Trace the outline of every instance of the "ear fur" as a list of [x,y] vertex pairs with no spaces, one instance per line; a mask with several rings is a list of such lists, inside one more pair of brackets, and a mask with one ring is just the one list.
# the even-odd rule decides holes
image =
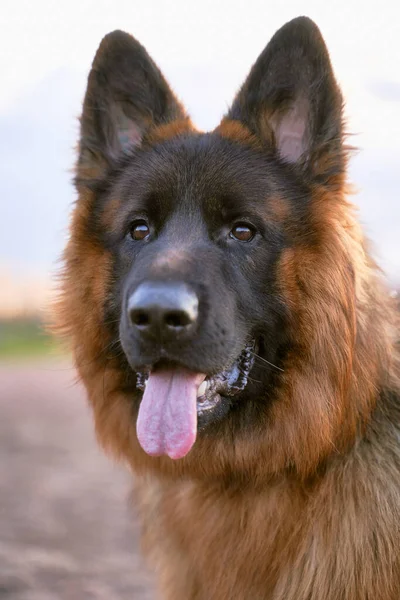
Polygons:
[[83,180],[101,178],[120,156],[138,146],[146,134],[151,128],[177,120],[187,119],[184,109],[175,97],[168,84],[158,68],[141,44],[128,34],[117,30],[104,37],[95,56],[89,76],[81,120],[81,130],[77,179]]
[[273,148],[283,161],[300,165],[314,175],[325,179],[338,170],[343,171],[345,154],[343,148],[342,97],[334,77],[327,49],[318,27],[307,17],[299,17],[284,25],[273,37],[252,68],[249,75],[234,101],[226,118],[241,121],[267,145]]

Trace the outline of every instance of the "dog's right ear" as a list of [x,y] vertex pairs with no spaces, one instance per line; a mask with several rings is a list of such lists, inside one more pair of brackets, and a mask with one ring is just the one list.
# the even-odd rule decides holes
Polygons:
[[340,179],[345,167],[346,150],[343,144],[342,96],[334,76],[327,48],[320,32],[314,22],[304,16],[291,21],[278,30],[255,63],[227,115],[229,119],[242,121],[256,135],[278,154],[283,161],[299,166],[312,177],[332,184],[337,174]]
[[175,120],[188,119],[183,108],[177,100],[160,71],[141,44],[128,34],[117,30],[104,37],[94,59],[88,81],[81,120],[81,131],[76,179],[77,185],[86,185],[90,187],[103,179],[108,171],[124,153],[129,153],[136,146],[140,144],[145,134],[152,128]]

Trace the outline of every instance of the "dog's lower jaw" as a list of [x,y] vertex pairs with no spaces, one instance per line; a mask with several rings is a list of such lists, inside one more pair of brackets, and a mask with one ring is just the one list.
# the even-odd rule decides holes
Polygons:
[[[228,368],[212,376],[205,378],[198,388],[197,405],[198,429],[201,430],[211,421],[221,419],[229,410],[234,398],[244,390],[248,382],[248,378],[254,363],[256,341],[250,340],[246,345],[236,361]],[[146,383],[149,377],[149,372],[142,372],[137,372],[137,387],[140,391],[144,392],[146,388]]]

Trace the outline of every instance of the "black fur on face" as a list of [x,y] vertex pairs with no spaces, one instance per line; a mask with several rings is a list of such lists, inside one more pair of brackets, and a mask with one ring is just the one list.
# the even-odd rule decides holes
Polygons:
[[[120,338],[126,358],[133,369],[139,371],[151,369],[161,360],[185,366],[191,370],[211,376],[231,366],[241,353],[247,342],[255,340],[254,352],[258,354],[243,395],[255,396],[264,392],[272,375],[278,374],[288,343],[285,306],[280,299],[276,283],[276,265],[282,249],[291,243],[282,225],[273,216],[273,203],[278,196],[294,202],[301,193],[306,206],[306,192],[289,169],[261,151],[226,139],[217,133],[205,134],[190,134],[136,150],[113,177],[116,181],[97,198],[96,219],[91,222],[91,232],[113,255],[113,282],[110,287],[106,309],[107,322],[112,323],[113,335]],[[199,297],[199,315],[196,330],[188,339],[173,339],[165,343],[142,340],[131,327],[127,309],[129,298],[143,281],[184,281]],[[131,227],[138,220],[144,220],[149,226],[149,236],[144,240],[132,240]],[[251,225],[253,236],[249,241],[240,241],[231,235],[235,225],[244,223]],[[105,219],[107,208],[114,199],[118,199],[119,207],[112,219]],[[127,367],[123,358],[120,368]]]
[[[253,67],[225,120],[243,129],[242,135],[225,134],[221,128],[206,134],[197,133],[163,77],[143,47],[129,35],[117,31],[105,37],[94,60],[84,104],[76,182],[79,192],[88,187],[94,195],[85,233],[113,257],[103,319],[114,340],[114,358],[126,374],[127,390],[135,388],[136,372],[144,374],[162,364],[174,368],[182,366],[211,378],[237,364],[245,349],[253,354],[248,380],[234,400],[224,398],[225,406],[214,418],[245,404],[247,398],[264,401],[279,380],[287,351],[293,350],[288,331],[288,309],[281,297],[277,270],[282,251],[292,245],[314,244],[318,241],[309,214],[312,185],[329,186],[333,191],[342,174],[345,154],[342,145],[341,96],[335,81],[322,37],[313,22],[301,17],[284,26],[272,39]],[[190,334],[167,339],[140,337],[129,319],[129,300],[144,281],[159,284],[175,282],[187,286],[198,298],[198,316]],[[134,240],[132,230],[138,223],[146,235]],[[245,239],[234,237],[237,229],[251,234]]]

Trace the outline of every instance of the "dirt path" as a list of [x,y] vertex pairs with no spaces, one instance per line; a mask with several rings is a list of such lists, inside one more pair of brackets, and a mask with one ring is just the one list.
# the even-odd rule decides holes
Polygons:
[[0,600],[149,600],[155,597],[150,591],[149,579],[138,552],[138,538],[133,509],[129,504],[130,482],[127,474],[102,455],[95,442],[90,414],[81,388],[73,384],[74,372],[67,364],[39,363],[17,367],[0,366]]

